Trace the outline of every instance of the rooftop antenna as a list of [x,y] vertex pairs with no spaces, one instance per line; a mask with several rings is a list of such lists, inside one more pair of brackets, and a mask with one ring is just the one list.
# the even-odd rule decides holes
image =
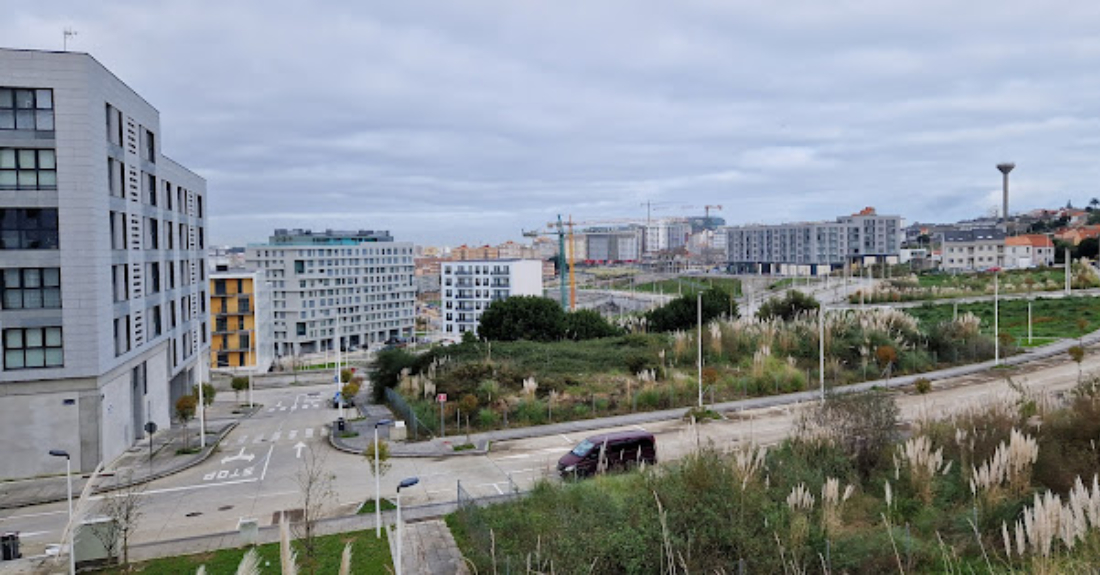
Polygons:
[[70,37],[75,37],[79,33],[70,27],[66,27],[63,32],[63,51],[67,51],[67,43]]

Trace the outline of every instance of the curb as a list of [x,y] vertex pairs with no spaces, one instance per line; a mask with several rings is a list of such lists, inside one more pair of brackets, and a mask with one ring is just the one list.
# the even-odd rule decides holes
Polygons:
[[[485,447],[477,447],[470,449],[459,451],[440,451],[431,453],[411,451],[395,448],[393,443],[390,444],[390,457],[401,458],[436,457],[454,457],[472,455],[484,455],[489,453],[492,441],[490,440],[485,440]],[[355,455],[363,455],[366,449],[360,449],[349,446],[344,443],[341,438],[337,437],[334,425],[329,425],[329,431],[328,435],[330,445],[339,451]]]
[[[186,470],[205,462],[215,451],[222,441],[232,430],[236,428],[243,419],[252,417],[258,410],[253,410],[252,413],[237,419],[226,425],[204,452],[194,459],[176,468],[166,470],[122,484],[116,484],[93,487],[89,493],[93,495],[105,493],[154,481]],[[45,497],[29,501],[22,501],[14,503],[0,503],[0,510],[16,509],[31,506],[58,502],[67,500],[67,496]]]

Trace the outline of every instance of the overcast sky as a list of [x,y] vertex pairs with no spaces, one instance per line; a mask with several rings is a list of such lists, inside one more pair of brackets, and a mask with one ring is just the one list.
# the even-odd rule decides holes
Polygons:
[[208,180],[211,242],[230,245],[264,240],[274,227],[389,229],[400,239],[429,244],[498,243],[565,214],[581,221],[645,216],[644,201],[657,204],[656,215],[700,215],[705,204],[720,204],[729,224],[829,219],[869,206],[916,221],[950,221],[987,214],[1000,203],[998,161],[1013,161],[1011,211],[1083,203],[1100,194],[1100,2],[860,1],[450,1],[85,1],[9,2],[0,21],[0,46],[60,50],[66,25],[78,31],[69,48],[90,53],[161,111],[163,151]]

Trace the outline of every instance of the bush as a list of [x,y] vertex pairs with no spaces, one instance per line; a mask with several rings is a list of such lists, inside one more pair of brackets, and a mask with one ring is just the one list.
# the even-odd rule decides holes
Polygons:
[[875,390],[861,393],[829,394],[824,402],[804,412],[798,423],[798,436],[803,437],[822,437],[827,441],[840,446],[851,457],[856,468],[863,477],[867,477],[885,461],[889,459],[886,451],[899,437],[897,428],[899,415],[899,409],[892,395],[882,391]]
[[373,399],[375,403],[381,403],[384,398],[384,389],[395,387],[399,382],[401,371],[407,368],[415,368],[418,364],[418,357],[400,348],[395,348],[381,351],[377,354],[369,365],[369,376],[372,383]]
[[932,389],[932,382],[927,378],[922,378],[917,379],[914,383],[915,388],[918,393],[923,395],[929,393]]
[[756,314],[759,319],[766,320],[776,318],[788,321],[807,311],[816,311],[820,306],[816,299],[811,296],[797,290],[789,290],[783,298],[771,298],[762,305]]
[[[665,305],[647,312],[646,316],[648,328],[652,331],[671,331],[687,329],[696,325],[698,320],[698,303],[696,294],[690,294],[676,298]],[[718,288],[711,288],[702,292],[702,319],[704,323],[727,314],[730,309],[730,294]],[[737,311],[735,305],[733,309],[735,317]]]
[[496,427],[500,420],[500,416],[493,410],[484,408],[479,410],[478,409],[477,418],[478,425],[483,428],[489,428]]
[[565,320],[565,337],[574,340],[584,340],[621,335],[621,330],[608,322],[604,317],[594,310],[577,310],[566,314]]
[[541,401],[536,399],[520,401],[516,406],[514,414],[515,418],[518,422],[523,422],[532,425],[537,425],[545,422],[547,415],[547,409],[545,404]]

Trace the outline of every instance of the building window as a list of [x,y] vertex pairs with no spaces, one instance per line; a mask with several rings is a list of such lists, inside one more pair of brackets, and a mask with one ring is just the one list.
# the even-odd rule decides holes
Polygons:
[[0,88],[0,130],[29,130],[54,131],[53,98],[52,90],[44,89]]
[[0,281],[0,291],[2,295],[3,309],[61,308],[60,273],[59,268],[14,268],[4,269]]
[[0,208],[0,249],[6,250],[25,249],[58,249],[58,210],[54,208],[45,209],[33,208]]
[[0,148],[0,190],[57,190],[56,173],[56,158],[55,151],[51,149],[26,149]]
[[54,367],[63,366],[62,334],[62,327],[47,327],[43,328],[16,328],[3,330],[4,338],[4,369],[20,369]]
[[149,205],[153,206],[157,206],[157,197],[156,178],[154,174],[145,173],[147,200]]

